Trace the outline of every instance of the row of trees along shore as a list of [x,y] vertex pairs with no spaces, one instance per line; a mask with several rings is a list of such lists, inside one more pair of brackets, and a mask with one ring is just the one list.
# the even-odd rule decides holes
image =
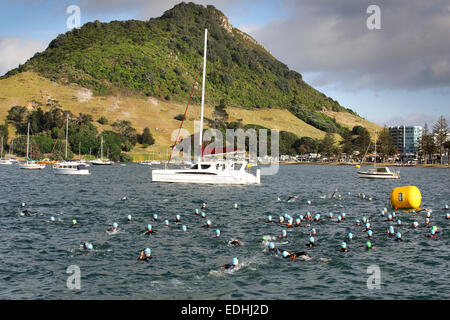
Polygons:
[[[429,129],[427,123],[424,125],[421,139],[419,145],[419,155],[427,159],[427,162],[435,162],[433,158],[437,158],[437,161],[441,164],[443,164],[443,156],[446,150],[448,155],[450,151],[450,140],[449,138],[450,130],[444,116],[440,116],[436,122],[433,126],[432,130]],[[450,165],[450,161],[447,160],[449,165]],[[438,157],[434,157],[437,153]]]
[[[69,116],[68,135],[68,158],[73,159],[75,154],[100,156],[100,141],[103,136],[103,151],[105,156],[114,161],[128,162],[133,160],[127,153],[139,142],[145,146],[152,145],[155,141],[149,128],[145,128],[142,134],[138,133],[136,129],[131,126],[131,122],[124,120],[118,120],[111,124],[109,129],[100,133],[94,123],[92,115],[81,113],[77,116],[68,111],[62,109],[57,102],[53,102],[45,113],[39,106],[30,111],[24,106],[13,106],[8,112],[4,125],[0,125],[0,134],[3,138],[4,150],[8,150],[19,156],[26,156],[27,125],[30,121],[30,158],[36,160],[44,158],[46,154],[53,160],[63,160],[65,156],[65,121]],[[9,142],[9,125],[13,125],[16,130],[16,137]],[[104,125],[108,124],[108,120],[103,116],[96,121]]]

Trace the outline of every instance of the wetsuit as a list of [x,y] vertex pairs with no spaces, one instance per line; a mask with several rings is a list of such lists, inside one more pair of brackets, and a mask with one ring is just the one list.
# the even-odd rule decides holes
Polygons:
[[237,246],[241,246],[243,244],[237,239],[235,239],[231,241],[230,240],[228,244],[231,245]]
[[311,243],[306,244],[306,246],[311,248],[315,246],[315,244],[310,242]]
[[152,258],[152,256],[146,256],[142,251],[141,254],[139,258],[140,261],[150,261]]
[[154,234],[156,232],[152,230],[147,230],[143,233],[146,235]]
[[287,258],[289,258],[295,260],[299,257],[303,256],[308,257],[310,256],[305,252],[296,252],[298,253],[294,253],[287,256]]
[[219,268],[222,270],[232,270],[235,266],[232,264],[227,264],[222,266]]

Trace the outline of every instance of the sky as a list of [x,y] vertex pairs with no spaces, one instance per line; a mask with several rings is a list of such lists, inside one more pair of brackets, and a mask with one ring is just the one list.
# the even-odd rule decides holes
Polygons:
[[[292,69],[302,74],[305,81],[363,117],[380,125],[423,125],[426,121],[430,127],[442,114],[450,123],[450,2],[445,0],[251,0],[198,0],[192,1],[204,5],[211,4],[226,14],[233,26],[247,32],[276,57]],[[78,5],[81,11],[81,24],[96,20],[105,21],[134,19],[146,20],[152,17],[157,17],[181,1],[171,0],[0,0],[0,76],[24,62],[37,52],[45,50],[48,45],[57,35],[68,31],[67,20],[70,15],[66,11],[70,5]],[[374,12],[367,9],[371,4],[379,7],[379,29],[369,29],[367,21],[374,22]]]

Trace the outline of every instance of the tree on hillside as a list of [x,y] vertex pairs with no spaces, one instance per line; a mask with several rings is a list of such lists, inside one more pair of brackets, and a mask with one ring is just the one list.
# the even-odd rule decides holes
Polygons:
[[138,140],[139,143],[149,145],[153,145],[155,142],[155,140],[151,133],[149,128],[147,127],[145,128],[144,129],[142,135],[139,135]]
[[366,128],[359,126],[355,126],[352,130],[352,134],[357,136],[353,141],[354,147],[360,154],[363,158],[365,155],[365,153],[369,147],[369,145],[371,141],[371,137],[369,132]]
[[448,139],[449,130],[448,125],[444,116],[440,116],[436,123],[434,124],[433,129],[433,134],[435,139],[436,147],[439,152],[440,160],[440,164],[444,163],[443,162],[443,157],[442,157],[444,149],[444,145],[445,143]]
[[320,153],[325,155],[328,157],[330,157],[336,154],[335,140],[334,136],[331,132],[327,132],[325,136],[321,141],[319,147],[319,151]]
[[0,125],[0,137],[3,137],[3,149],[4,151],[8,143],[9,135],[8,123],[6,119],[4,125]]
[[352,135],[351,131],[347,130],[344,130],[342,134],[343,139],[340,143],[342,152],[346,154],[348,156],[346,157],[351,157],[353,153],[355,147],[354,147]]
[[318,151],[319,143],[321,143],[317,140],[310,137],[300,137],[302,138],[296,140],[293,145],[297,152],[297,154],[317,153]]

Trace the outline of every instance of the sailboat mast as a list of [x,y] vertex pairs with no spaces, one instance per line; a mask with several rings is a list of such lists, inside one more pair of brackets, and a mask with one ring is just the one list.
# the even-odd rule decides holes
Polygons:
[[376,148],[377,146],[377,129],[375,132],[375,158],[374,165],[376,168],[377,154]]
[[203,134],[202,136],[203,127],[204,107],[205,84],[206,80],[206,65],[207,45],[207,37],[208,29],[205,29],[204,53],[203,73],[202,90],[201,111],[200,127],[199,140],[200,149],[199,162],[201,161],[203,155],[202,144]]
[[27,152],[26,157],[27,159],[26,158],[27,162],[29,158],[29,136],[30,126],[30,122],[28,121],[27,137]]
[[65,154],[65,159],[67,162],[68,152],[68,126],[69,114],[67,114],[66,121],[66,137]]
[[3,158],[3,135],[1,138],[1,153],[0,158]]
[[103,157],[103,136],[101,136],[101,158],[100,158],[102,161]]

